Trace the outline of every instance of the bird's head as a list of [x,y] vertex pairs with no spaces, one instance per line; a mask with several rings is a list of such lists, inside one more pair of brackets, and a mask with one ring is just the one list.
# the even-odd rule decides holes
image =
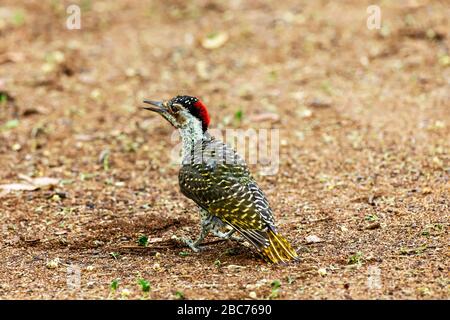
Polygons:
[[159,113],[176,128],[182,129],[188,126],[201,126],[204,133],[207,130],[210,122],[210,118],[206,106],[198,98],[190,96],[177,96],[169,100],[158,101],[144,100],[143,102],[150,105],[144,109]]

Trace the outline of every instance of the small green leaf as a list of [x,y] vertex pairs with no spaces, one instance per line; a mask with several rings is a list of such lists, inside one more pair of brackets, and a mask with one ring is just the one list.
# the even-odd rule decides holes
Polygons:
[[272,281],[271,285],[272,291],[271,289],[271,294],[269,295],[269,299],[277,299],[279,295],[279,290],[281,286],[281,282],[279,280],[276,280]]
[[179,252],[179,254],[181,257],[185,257],[189,255],[191,253],[188,252],[183,251]]
[[271,284],[272,289],[275,290],[281,287],[281,284],[279,280],[274,280]]
[[9,130],[9,129],[13,129],[19,126],[19,120],[17,119],[12,119],[14,120],[10,120],[5,123],[2,127],[2,129]]
[[362,253],[360,252],[355,253],[354,255],[350,256],[349,261],[348,259],[348,264],[352,265],[355,264],[360,264],[362,261]]
[[60,182],[61,185],[69,185],[73,183],[75,181],[72,179],[62,179]]
[[328,80],[324,81],[323,81],[320,86],[322,90],[323,91],[327,94],[330,95],[332,95],[334,91],[331,84]]
[[243,112],[242,110],[238,110],[237,112],[236,110],[234,117],[237,121],[241,122],[243,117]]
[[113,281],[112,279],[110,286],[111,290],[116,291],[119,285],[119,279],[114,279]]
[[143,292],[149,292],[151,288],[150,284],[147,280],[140,278],[142,279],[138,279],[138,284],[140,285]]
[[80,179],[83,181],[91,179],[97,175],[94,173],[81,173],[80,175]]
[[120,254],[116,252],[110,252],[110,254],[113,258],[117,260],[120,256]]
[[271,70],[269,73],[269,78],[272,80],[277,80],[278,78],[278,72],[275,70]]
[[216,38],[219,34],[218,32],[212,32],[208,34],[207,37],[208,39],[212,39]]
[[107,153],[103,159],[103,167],[104,171],[108,171],[110,167],[109,160],[109,152],[108,155]]
[[184,293],[180,291],[176,291],[175,296],[175,297],[177,300],[181,300],[185,299]]
[[287,276],[287,282],[289,285],[295,282],[296,281],[295,277],[289,276]]
[[19,27],[23,25],[25,21],[25,16],[23,12],[19,10],[19,11],[14,12],[12,19],[13,24],[17,27]]
[[446,67],[450,66],[450,56],[448,55],[441,55],[439,58],[439,62],[442,66]]
[[144,235],[144,236],[139,237],[138,242],[139,246],[147,247],[148,243],[148,237]]
[[7,95],[4,93],[0,93],[0,105],[2,105],[6,104],[6,103],[8,99]]
[[367,221],[374,222],[378,220],[378,216],[374,214],[370,214],[366,216],[365,219]]

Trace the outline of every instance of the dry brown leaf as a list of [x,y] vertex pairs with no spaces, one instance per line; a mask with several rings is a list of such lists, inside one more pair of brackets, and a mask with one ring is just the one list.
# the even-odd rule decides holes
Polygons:
[[37,187],[37,186],[25,183],[14,183],[10,184],[6,184],[0,185],[0,189],[2,189],[8,191],[32,191],[37,189],[40,187]]
[[34,178],[21,174],[18,174],[19,178],[26,181],[25,183],[16,183],[6,184],[0,185],[0,189],[5,190],[7,193],[11,191],[33,191],[41,188],[50,187],[54,186],[58,184],[60,180],[55,178],[44,177]]
[[152,243],[156,243],[164,241],[163,240],[163,238],[149,238],[147,242],[148,244]]
[[55,178],[43,177],[39,177],[41,178],[37,178],[33,179],[33,185],[38,187],[40,188],[45,187],[54,186],[58,184],[60,180]]
[[313,113],[311,112],[313,111],[307,108],[302,108],[298,110],[297,113],[301,118],[307,118],[311,117]]
[[208,65],[206,61],[198,61],[196,64],[196,71],[199,77],[204,80],[208,80],[210,78],[210,74],[208,71]]
[[308,106],[315,108],[327,108],[331,107],[331,102],[327,100],[316,98],[312,99],[314,100],[309,101]]
[[225,32],[221,32],[217,33],[211,34],[204,38],[201,43],[202,45],[205,49],[215,49],[219,48],[225,44],[229,38],[227,33]]
[[19,178],[38,188],[49,187],[57,185],[60,181],[60,180],[55,178],[45,177],[32,178],[28,176],[22,174],[18,174]]
[[322,242],[322,239],[315,235],[310,235],[305,238],[308,244],[309,243],[317,243]]
[[268,121],[273,123],[278,122],[280,121],[280,117],[279,115],[275,113],[271,113],[267,112],[268,113],[263,113],[251,116],[250,119],[251,121],[256,122],[261,122]]

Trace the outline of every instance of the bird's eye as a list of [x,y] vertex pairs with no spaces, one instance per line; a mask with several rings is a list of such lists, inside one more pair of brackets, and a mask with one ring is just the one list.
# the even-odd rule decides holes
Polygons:
[[178,113],[181,109],[182,106],[178,104],[171,104],[170,106],[170,110],[174,113]]

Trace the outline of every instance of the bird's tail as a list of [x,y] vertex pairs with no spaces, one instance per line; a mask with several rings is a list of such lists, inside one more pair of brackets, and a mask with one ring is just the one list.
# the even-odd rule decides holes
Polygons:
[[260,252],[265,260],[271,263],[288,262],[292,260],[298,260],[298,255],[296,251],[292,247],[288,241],[281,235],[276,233],[272,230],[268,229],[267,233],[269,240],[269,246],[261,249]]

